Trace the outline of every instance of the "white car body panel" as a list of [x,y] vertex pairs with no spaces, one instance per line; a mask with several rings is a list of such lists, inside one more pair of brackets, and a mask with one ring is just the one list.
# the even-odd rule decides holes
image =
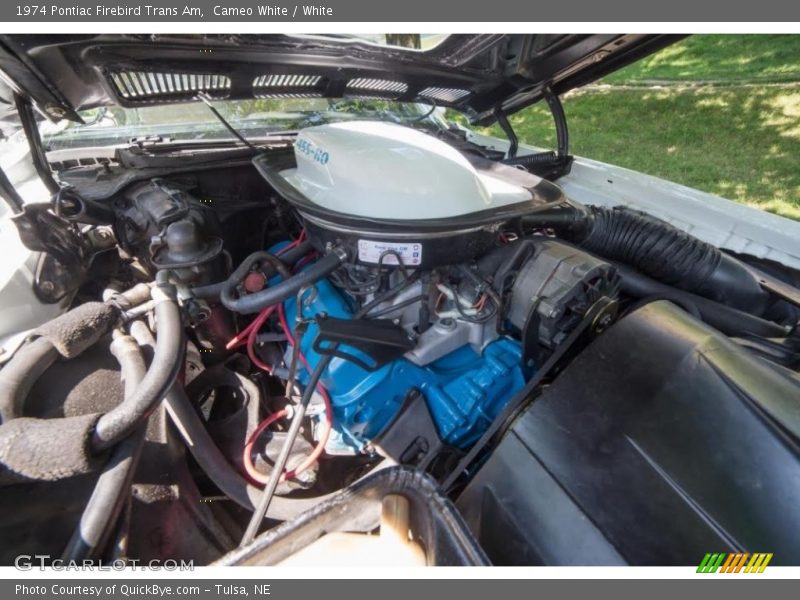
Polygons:
[[[62,304],[44,304],[37,297],[33,289],[35,270],[39,253],[30,250],[22,244],[16,226],[11,219],[12,212],[3,202],[0,206],[0,252],[2,256],[0,263],[0,364],[12,356],[17,347],[22,343],[31,329],[63,312]],[[17,181],[17,191],[25,202],[39,202],[50,197],[48,191],[33,171],[27,141],[19,134],[14,140],[4,142],[10,145],[0,158],[0,165],[6,173],[21,173],[22,181]]]

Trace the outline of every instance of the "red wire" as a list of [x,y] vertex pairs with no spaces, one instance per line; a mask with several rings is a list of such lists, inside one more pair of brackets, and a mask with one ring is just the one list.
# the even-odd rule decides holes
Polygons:
[[[259,330],[276,309],[276,304],[263,309],[253,321],[226,344],[226,349],[231,349],[245,343],[250,360],[258,367],[268,373],[272,373],[273,367],[260,359],[255,352],[255,345]],[[317,383],[317,388],[323,399],[325,411],[325,418],[318,442],[311,454],[295,469],[282,473],[282,482],[290,479],[312,466],[322,454],[329,439],[332,428],[333,414],[331,402],[327,391],[321,383]],[[268,417],[259,425],[251,436],[244,448],[243,463],[248,476],[253,480],[263,484],[267,484],[267,478],[256,470],[252,460],[252,450],[257,437],[273,423],[288,414],[288,410],[284,409]],[[286,320],[284,308],[282,303],[278,303],[277,308],[280,325],[290,345],[295,346],[295,340]],[[275,255],[279,255],[300,244],[306,238],[306,233],[303,229],[297,239],[278,251]],[[306,370],[311,373],[310,365],[303,354],[299,352],[299,358]]]
[[243,461],[244,468],[248,476],[254,481],[264,484],[267,482],[267,478],[259,472],[256,469],[252,459],[252,452],[254,444],[260,434],[268,428],[272,424],[279,419],[287,416],[288,412],[285,408],[271,415],[261,422],[250,437],[244,448]]
[[299,237],[298,240],[293,241],[285,246],[279,250],[275,252],[275,256],[279,256],[287,252],[291,249],[294,248],[299,245],[300,241],[299,242],[300,238]]
[[259,368],[271,374],[273,369],[272,366],[262,361],[257,355],[255,351],[255,345],[258,333],[265,322],[275,310],[275,304],[262,310],[253,322],[248,328],[246,347],[248,356],[253,363]]
[[296,240],[293,241],[282,248],[275,253],[276,256],[280,256],[291,249],[301,244],[305,239],[306,233],[305,229],[303,229]]
[[246,326],[242,331],[237,334],[230,340],[226,344],[226,349],[230,350],[240,345],[245,342],[250,331],[255,324],[255,320]]
[[[252,328],[256,326],[257,318],[225,344],[227,351],[239,346],[248,341]],[[299,245],[303,240],[305,236],[305,230],[302,230],[298,239],[288,244],[274,254],[278,256]],[[250,354],[249,349],[247,354]],[[254,361],[258,364],[257,360]]]
[[[311,466],[322,454],[330,436],[333,418],[333,413],[330,399],[327,391],[322,384],[318,382],[317,389],[322,397],[325,410],[325,422],[323,423],[318,442],[315,448],[305,461],[294,470],[284,474],[285,478],[289,479]],[[295,342],[287,323],[283,304],[278,304],[278,314],[280,325],[290,344],[294,346]],[[310,365],[303,354],[299,352],[299,358],[308,372],[311,372]]]
[[[281,481],[285,481],[293,478],[313,465],[322,454],[329,439],[332,426],[332,406],[326,389],[318,383],[317,388],[323,399],[325,410],[325,418],[317,445],[304,461],[293,470],[282,473]],[[256,429],[245,446],[243,453],[243,463],[246,473],[253,481],[263,484],[267,483],[268,478],[256,470],[252,460],[252,450],[257,437],[273,423],[289,413],[285,409],[267,417]],[[258,332],[265,321],[275,310],[276,306],[271,306],[261,311],[250,328],[247,343],[248,354],[255,365],[271,373],[272,367],[261,361],[256,355],[254,349],[254,343]],[[282,303],[278,303],[277,308],[281,327],[291,345],[295,345],[295,340],[289,329]],[[311,368],[304,355],[300,352],[299,358],[308,372]]]

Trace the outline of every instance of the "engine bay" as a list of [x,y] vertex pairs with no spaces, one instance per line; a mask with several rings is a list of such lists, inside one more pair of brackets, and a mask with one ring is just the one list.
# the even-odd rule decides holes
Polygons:
[[[308,127],[287,141],[234,156],[154,156],[142,148],[137,162],[63,174],[65,185],[46,206],[30,206],[16,219],[22,238],[46,253],[38,283],[49,301],[68,304],[65,314],[38,327],[0,370],[0,485],[4,490],[3,562],[24,551],[76,559],[187,557],[205,564],[272,564],[289,559],[287,540],[317,531],[375,532],[383,498],[404,493],[412,505],[411,534],[428,564],[562,564],[574,559],[597,564],[681,564],[681,540],[745,547],[781,547],[781,561],[800,560],[798,517],[774,524],[781,500],[800,491],[800,349],[798,297],[764,284],[766,273],[792,287],[798,274],[723,251],[641,211],[580,205],[530,167],[470,149],[462,142],[393,123],[356,120]],[[669,515],[686,524],[705,512],[718,518],[714,528],[666,527]],[[735,477],[733,473],[771,464],[758,485]],[[650,533],[623,544],[618,538],[634,524],[651,523]],[[726,494],[751,512],[719,509]],[[554,538],[532,523],[563,523]],[[692,448],[702,478],[684,470]],[[584,541],[577,554],[563,548]],[[764,527],[750,527],[743,512]]]

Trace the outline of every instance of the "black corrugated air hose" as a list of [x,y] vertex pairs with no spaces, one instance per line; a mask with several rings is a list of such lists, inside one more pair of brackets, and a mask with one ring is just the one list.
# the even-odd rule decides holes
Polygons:
[[608,259],[624,263],[659,281],[755,314],[762,314],[769,297],[757,280],[742,263],[711,245],[651,215],[625,207],[585,207],[569,202],[557,207],[523,217],[523,225],[530,227],[555,229],[562,237],[588,251]]

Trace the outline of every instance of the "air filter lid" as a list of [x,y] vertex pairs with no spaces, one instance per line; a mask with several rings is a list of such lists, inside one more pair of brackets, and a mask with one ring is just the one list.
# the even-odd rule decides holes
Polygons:
[[299,192],[318,207],[350,216],[376,219],[415,220],[451,218],[521,203],[531,200],[531,192],[524,188],[478,171],[463,155],[450,145],[424,132],[400,125],[377,121],[353,121],[310,127],[299,132],[294,148],[297,167],[282,171],[281,175]]

